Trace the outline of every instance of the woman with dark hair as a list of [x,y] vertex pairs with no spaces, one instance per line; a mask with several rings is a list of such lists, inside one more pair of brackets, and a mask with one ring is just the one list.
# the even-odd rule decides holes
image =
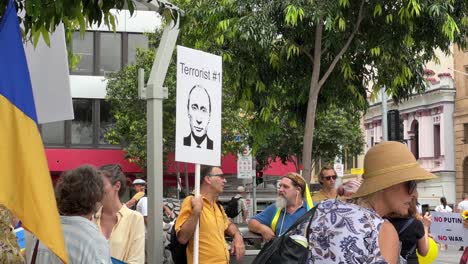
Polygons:
[[[55,189],[57,203],[59,211],[68,257],[71,264],[78,263],[87,263],[110,264],[111,260],[108,243],[92,221],[92,217],[104,195],[104,187],[103,182],[97,170],[93,167],[85,165],[64,173],[59,180]],[[33,248],[28,249],[28,259],[27,263],[49,264],[62,263],[54,253],[36,239],[32,242]]]
[[[440,199],[440,203],[442,203],[436,207],[435,210],[436,212],[451,213],[453,211],[451,207],[447,205],[447,202],[445,197],[441,197]],[[448,249],[448,245],[446,244],[440,244],[440,249],[442,250],[446,250]]]
[[105,195],[102,201],[102,206],[96,214],[95,219],[99,229],[108,241],[110,246],[111,256],[126,263],[133,264],[143,264],[145,260],[145,228],[143,216],[139,213],[128,208],[122,203],[120,199],[125,192],[126,186],[126,177],[122,171],[120,165],[115,164],[101,166],[100,168],[102,177],[104,184]]
[[400,215],[393,215],[389,216],[389,220],[394,226],[398,234],[401,244],[402,242],[400,256],[406,260],[408,264],[419,264],[416,249],[421,256],[426,256],[429,250],[429,228],[432,222],[432,218],[426,211],[426,215],[422,216],[418,214],[416,206],[417,198],[415,197],[412,201],[407,215],[402,216]]

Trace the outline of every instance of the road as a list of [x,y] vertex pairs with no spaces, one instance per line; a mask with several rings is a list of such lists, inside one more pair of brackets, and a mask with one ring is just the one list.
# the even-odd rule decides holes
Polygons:
[[458,250],[460,246],[455,246],[449,245],[449,247],[447,251],[440,251],[439,249],[439,254],[437,260],[433,263],[438,264],[459,264],[459,261],[463,252]]

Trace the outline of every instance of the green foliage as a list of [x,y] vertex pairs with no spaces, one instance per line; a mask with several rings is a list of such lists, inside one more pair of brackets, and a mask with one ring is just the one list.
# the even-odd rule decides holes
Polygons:
[[[33,40],[34,45],[36,45],[41,35],[47,44],[49,44],[49,32],[53,32],[58,25],[63,22],[66,29],[74,29],[74,25],[79,25],[79,29],[83,32],[86,30],[86,26],[95,24],[100,25],[103,23],[110,28],[115,29],[115,20],[114,15],[110,13],[110,9],[116,9],[120,10],[126,7],[132,14],[134,10],[134,3],[130,0],[107,0],[103,1],[97,0],[86,1],[80,0],[14,0],[15,4],[17,8],[18,14],[24,12],[24,18],[18,17],[23,26],[25,37]],[[0,18],[2,16],[8,1],[0,1]]]
[[[468,2],[456,0],[443,1],[423,0],[382,1],[378,2],[341,0],[335,1],[260,0],[216,1],[212,0],[196,1],[180,0],[174,2],[186,12],[183,23],[181,43],[186,46],[198,48],[221,55],[224,59],[224,75],[236,96],[240,106],[252,119],[249,132],[249,142],[257,156],[262,152],[262,148],[272,142],[272,138],[281,138],[284,144],[275,141],[277,151],[268,150],[270,155],[284,157],[297,153],[296,143],[304,146],[302,154],[313,153],[311,147],[313,127],[302,130],[306,120],[311,120],[330,105],[355,113],[366,109],[369,88],[376,92],[384,86],[395,101],[404,100],[416,92],[422,92],[425,86],[422,72],[425,64],[434,57],[435,47],[447,52],[453,41],[464,48],[466,44]],[[312,160],[303,159],[305,170]]]

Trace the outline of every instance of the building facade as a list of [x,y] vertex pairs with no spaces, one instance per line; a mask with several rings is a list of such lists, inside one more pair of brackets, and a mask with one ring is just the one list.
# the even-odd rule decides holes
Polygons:
[[[446,197],[449,204],[455,204],[455,187],[454,128],[453,119],[455,99],[455,89],[453,79],[447,74],[441,74],[438,80],[428,76],[428,84],[424,94],[416,95],[397,105],[391,100],[386,101],[388,110],[398,110],[400,119],[400,133],[402,140],[412,152],[422,167],[437,175],[437,179],[418,184],[419,200],[420,204],[427,204],[431,207],[438,205],[440,197]],[[381,99],[377,99],[370,107],[364,118],[366,150],[382,141],[382,104]]]
[[454,124],[455,122],[455,153],[456,175],[456,189],[457,201],[461,201],[462,193],[468,193],[468,50],[464,50],[456,47],[454,49],[454,77],[457,93],[455,101]]

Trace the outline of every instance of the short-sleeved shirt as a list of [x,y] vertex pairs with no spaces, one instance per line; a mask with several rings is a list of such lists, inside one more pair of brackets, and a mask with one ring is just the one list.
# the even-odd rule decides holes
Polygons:
[[423,224],[420,220],[414,219],[400,234],[400,231],[406,224],[409,219],[407,218],[393,218],[389,220],[394,226],[399,236],[399,240],[402,242],[400,255],[408,261],[408,264],[418,264],[418,259],[416,253],[416,248],[419,240],[423,237],[425,233]]
[[444,212],[451,213],[453,211],[451,207],[447,205],[445,207],[442,205],[438,205],[435,209],[436,212]]
[[464,200],[460,202],[457,207],[459,211],[460,210],[462,212],[466,210],[468,210],[468,200]]
[[[64,236],[65,244],[70,264],[86,263],[107,264],[111,264],[111,259],[108,245],[103,235],[99,231],[94,223],[84,217],[78,216],[60,216],[60,219]],[[51,250],[41,243],[39,243],[36,259],[36,263],[61,264],[62,262]],[[32,245],[33,246],[28,253],[28,262],[30,262],[33,254],[33,250],[37,241],[38,240],[34,239]]]
[[142,197],[138,202],[136,206],[136,211],[140,213],[144,216],[146,216],[148,215],[147,210],[147,197],[145,196],[146,197]]
[[[286,212],[285,215],[285,208],[281,209],[281,212],[277,221],[276,227],[274,231],[276,236],[283,234],[287,229],[295,223],[298,218],[299,218],[307,212],[306,203],[304,202],[295,212],[291,214]],[[262,224],[271,227],[273,219],[277,211],[277,207],[273,204],[268,206],[265,210],[251,218],[258,221]]]
[[[143,264],[145,261],[145,228],[143,216],[139,213],[130,209],[123,205],[117,214],[118,219],[112,231],[108,241],[112,257],[116,258],[129,264]],[[102,232],[100,223],[102,212],[102,208],[95,214],[95,221],[100,232]]]
[[[224,234],[228,227],[229,223],[228,219],[222,207],[215,203],[211,204],[206,198],[203,198],[203,208],[199,220],[200,224],[199,241],[199,263],[221,264],[225,264],[229,263],[229,254]],[[176,222],[175,231],[179,232],[182,226],[190,216],[192,212],[192,208],[191,203],[193,196],[188,196],[182,203],[180,212]],[[193,236],[189,242],[187,248],[187,261],[189,264],[193,263]]]

